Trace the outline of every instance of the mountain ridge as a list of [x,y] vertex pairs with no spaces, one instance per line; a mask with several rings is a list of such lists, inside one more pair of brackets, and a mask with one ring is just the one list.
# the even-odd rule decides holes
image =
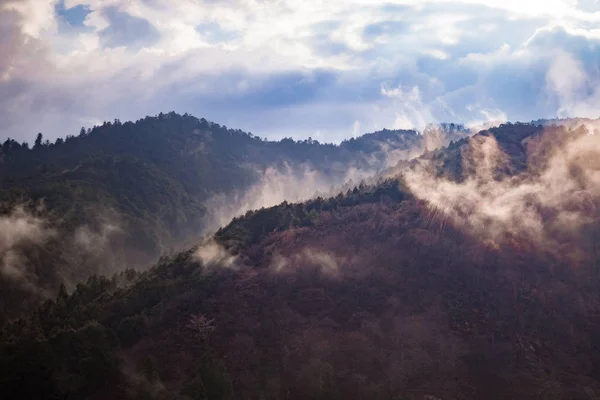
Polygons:
[[[20,221],[32,229],[15,231],[14,238],[0,246],[0,263],[6,273],[0,273],[0,287],[12,291],[20,287],[24,297],[37,301],[57,290],[60,283],[65,282],[71,291],[79,282],[94,274],[112,274],[128,268],[146,268],[162,255],[189,248],[205,234],[248,210],[289,200],[310,198],[318,191],[326,192],[350,179],[358,182],[396,160],[388,160],[388,154],[403,158],[417,151],[424,144],[416,132],[398,131],[390,135],[382,131],[358,140],[338,145],[322,144],[312,140],[296,141],[288,138],[280,141],[265,141],[251,134],[191,116],[170,112],[132,122],[108,122],[52,143],[43,140],[41,133],[32,148],[8,140],[0,146],[0,200],[3,212],[0,217],[12,223]],[[10,295],[15,300],[4,310],[20,310],[26,303],[18,296]],[[29,213],[20,219],[12,217],[20,206]],[[24,246],[34,250],[24,253],[20,249]],[[45,254],[44,260],[34,254]]]
[[[339,399],[346,398],[447,399],[564,398],[596,399],[600,393],[600,353],[593,339],[600,333],[597,256],[600,196],[593,173],[600,168],[594,161],[596,137],[577,127],[506,124],[453,143],[448,148],[429,152],[405,165],[395,177],[379,176],[336,195],[247,211],[190,250],[163,257],[147,272],[125,271],[110,278],[92,277],[69,294],[65,288],[35,311],[5,325],[0,334],[1,391],[19,398],[228,399]],[[488,203],[500,211],[509,199],[518,224],[501,212],[489,214]],[[542,235],[524,222],[539,215]],[[544,198],[560,186],[560,202]],[[22,385],[20,376],[29,376],[30,385]]]

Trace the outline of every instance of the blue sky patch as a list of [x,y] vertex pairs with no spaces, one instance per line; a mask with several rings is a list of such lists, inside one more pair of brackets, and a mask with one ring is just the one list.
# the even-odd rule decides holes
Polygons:
[[82,27],[86,17],[91,11],[89,7],[85,5],[78,5],[69,9],[65,8],[64,0],[60,0],[55,6],[55,10],[56,14],[60,17],[72,27]]

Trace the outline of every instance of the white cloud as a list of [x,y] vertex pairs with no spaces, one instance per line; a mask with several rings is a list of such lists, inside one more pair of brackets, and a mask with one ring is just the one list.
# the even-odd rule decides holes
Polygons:
[[352,135],[352,137],[356,137],[360,135],[361,133],[360,129],[361,129],[360,121],[356,120],[355,120],[353,124]]
[[[558,51],[547,73],[546,78],[549,89],[553,91],[568,103],[572,101],[575,96],[579,93],[586,82],[586,75],[580,61],[575,59],[565,51]],[[561,109],[559,112],[565,110]]]
[[493,136],[473,136],[468,145],[460,149],[464,179],[458,182],[438,177],[426,162],[421,162],[416,168],[406,172],[406,182],[417,197],[428,201],[431,207],[439,210],[458,224],[467,228],[479,239],[490,239],[498,243],[515,238],[526,238],[566,257],[564,243],[583,241],[581,227],[593,221],[595,213],[594,199],[600,192],[599,156],[600,132],[596,123],[584,124],[579,123],[569,127],[560,128],[550,127],[539,135],[527,138],[522,144],[527,148],[528,170],[508,177],[505,172],[510,164],[510,159]]
[[401,87],[391,89],[381,88],[381,93],[385,96],[394,99],[394,107],[395,119],[393,125],[393,129],[416,129],[422,131],[429,124],[436,122],[435,118],[432,114],[430,107],[423,103],[419,86],[415,86],[404,91]]
[[26,255],[26,249],[30,246],[43,246],[56,236],[57,232],[51,225],[48,220],[37,215],[32,214],[23,207],[19,206],[0,217],[0,280],[9,280],[18,285],[29,292],[44,296],[46,295],[45,291],[38,286],[37,277]]
[[478,110],[481,115],[470,121],[465,125],[473,131],[477,132],[481,130],[488,129],[495,127],[507,122],[508,120],[506,113],[498,109],[494,109],[490,110],[486,109],[483,109],[479,106],[468,105],[468,109],[473,110]]
[[[0,21],[6,21],[0,32],[6,39],[0,45],[0,55],[5,64],[0,66],[0,118],[5,122],[0,135],[30,139],[40,130],[50,137],[72,133],[89,120],[132,119],[170,109],[192,113],[273,137],[292,132],[307,137],[318,128],[330,134],[322,140],[337,141],[352,134],[353,121],[360,120],[363,132],[378,126],[415,127],[437,120],[477,121],[486,118],[481,111],[500,110],[507,118],[516,119],[590,113],[598,103],[598,90],[582,95],[597,80],[591,68],[598,63],[600,6],[592,1],[558,0],[531,1],[513,0],[401,0],[385,1],[349,0],[237,0],[215,1],[183,0],[64,0],[65,13],[54,14],[55,0],[0,0]],[[64,18],[84,5],[88,11],[82,26],[66,31],[59,29]],[[326,84],[316,81],[300,85],[301,76],[310,76],[316,71],[327,71],[333,76]],[[285,90],[292,90],[300,100],[278,103]],[[156,32],[156,39],[144,41],[146,33],[133,30],[142,28]],[[102,35],[109,34],[119,46],[108,49]],[[571,51],[574,39],[582,42],[578,52]],[[123,26],[129,18],[146,22]],[[305,118],[308,110],[315,113],[315,118]],[[128,18],[113,19],[111,12]],[[565,50],[572,62],[559,55]],[[585,51],[584,41],[595,50]],[[469,103],[481,108],[467,110]],[[556,72],[568,67],[567,75]],[[127,45],[129,35],[137,40]]]
[[423,50],[423,54],[425,54],[437,59],[444,60],[450,58],[449,54],[442,50],[436,49],[427,49]]
[[21,26],[21,31],[25,34],[34,38],[39,39],[45,32],[50,31],[55,34],[56,24],[53,11],[55,0],[4,0],[4,4],[0,3],[0,9],[15,11],[27,17],[23,19]]

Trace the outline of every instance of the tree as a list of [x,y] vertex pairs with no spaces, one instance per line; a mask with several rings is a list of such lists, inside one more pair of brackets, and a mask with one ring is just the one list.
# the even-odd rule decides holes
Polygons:
[[38,133],[36,139],[34,143],[34,149],[37,149],[41,147],[42,145],[43,137],[42,133]]
[[214,318],[212,319],[207,318],[204,314],[198,314],[196,315],[192,315],[187,325],[188,328],[193,331],[195,336],[202,339],[206,339],[215,328],[214,322]]

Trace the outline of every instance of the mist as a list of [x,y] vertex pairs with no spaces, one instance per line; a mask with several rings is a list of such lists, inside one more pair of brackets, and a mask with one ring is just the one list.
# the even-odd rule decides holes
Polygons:
[[204,233],[210,233],[228,224],[233,218],[243,215],[248,211],[271,207],[286,201],[292,203],[305,201],[318,196],[325,197],[335,196],[341,192],[351,189],[363,182],[375,180],[385,171],[398,166],[404,162],[417,158],[425,152],[446,146],[451,142],[467,137],[473,132],[459,125],[449,124],[438,125],[430,124],[421,132],[415,132],[415,136],[402,136],[406,133],[392,133],[392,137],[385,139],[369,138],[369,145],[373,147],[373,151],[361,151],[354,154],[352,160],[347,163],[335,162],[327,166],[327,170],[309,163],[301,163],[283,162],[281,166],[273,165],[255,172],[259,177],[258,181],[245,190],[239,190],[232,193],[214,195],[206,203],[208,212],[205,221]]
[[427,201],[431,208],[441,211],[445,217],[470,231],[477,237],[497,242],[515,236],[525,238],[548,249],[556,250],[565,242],[575,240],[584,226],[598,218],[597,209],[600,196],[600,136],[596,127],[589,124],[580,124],[576,126],[546,127],[541,134],[526,138],[521,144],[526,150],[527,170],[514,174],[508,173],[511,154],[506,153],[496,138],[490,135],[478,135],[470,139],[468,144],[459,149],[462,159],[463,181],[437,176],[431,160],[422,160],[415,168],[405,171],[404,178],[411,191],[419,198]]
[[285,201],[292,202],[301,202],[320,195],[325,196],[333,195],[336,191],[335,187],[349,181],[358,182],[375,174],[376,170],[367,169],[362,170],[352,166],[338,176],[334,174],[328,175],[307,164],[296,166],[285,162],[282,168],[269,167],[264,170],[258,182],[251,186],[248,190],[226,194],[215,195],[207,202],[208,214],[206,226],[206,231],[210,232],[228,224],[234,217],[242,215],[247,211],[270,207],[280,204]]
[[63,225],[63,220],[45,209],[43,201],[36,204],[25,203],[14,206],[3,205],[5,213],[0,216],[0,287],[5,297],[0,308],[0,323],[42,300],[55,297],[58,288],[63,283],[69,292],[93,275],[110,275],[123,270],[131,264],[124,262],[123,256],[127,251],[117,239],[123,236],[124,232],[114,214],[97,211],[96,220],[67,230]]
[[340,273],[340,267],[344,265],[347,261],[344,257],[338,256],[328,252],[314,248],[304,248],[303,250],[287,256],[276,254],[272,258],[269,269],[277,273],[294,273],[300,269],[311,267],[316,267],[323,275],[331,277],[338,277]]
[[26,246],[41,246],[57,234],[55,230],[51,227],[45,219],[27,212],[23,206],[17,206],[7,215],[0,216],[0,275],[5,278],[32,293],[37,293],[39,289],[37,282],[37,278],[28,266],[24,253]]
[[215,238],[211,236],[204,239],[193,251],[192,258],[196,261],[200,262],[204,267],[211,268],[217,267],[218,268],[233,268],[237,258],[227,252],[223,246],[216,242]]
[[63,237],[63,245],[61,258],[64,262],[60,266],[59,274],[67,286],[72,289],[78,283],[96,274],[103,275],[111,275],[125,269],[132,264],[135,255],[127,256],[131,251],[124,243],[123,239],[127,236],[126,230],[122,227],[117,214],[106,210],[97,210],[95,217],[87,223],[78,226]]

